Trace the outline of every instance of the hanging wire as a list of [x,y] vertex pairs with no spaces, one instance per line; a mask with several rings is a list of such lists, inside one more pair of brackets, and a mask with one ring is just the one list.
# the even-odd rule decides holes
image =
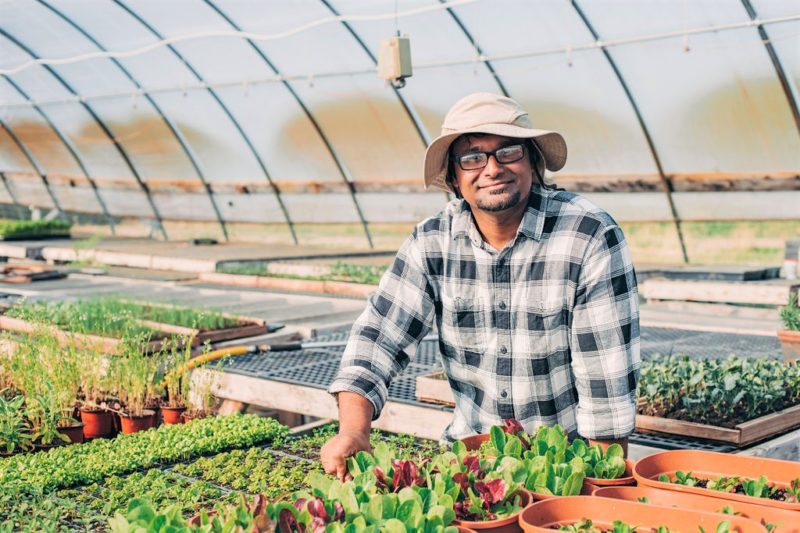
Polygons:
[[[682,39],[689,35],[735,30],[761,25],[774,24],[800,20],[800,15],[794,15],[770,19],[757,19],[746,22],[696,28],[671,32],[645,35],[626,39],[599,41],[594,41],[581,45],[525,51],[507,54],[472,56],[468,58],[423,64],[415,64],[415,70],[421,70],[455,66],[472,65],[477,62],[495,62],[553,55],[561,56],[558,61],[563,64],[565,54],[574,62],[574,53],[646,42],[654,42],[678,38]],[[140,90],[97,94],[87,97],[82,95],[48,99],[39,99],[15,103],[3,103],[7,109],[31,107],[35,105],[61,104],[127,97],[135,93],[140,94],[146,93],[151,94],[181,92],[196,89],[234,87],[241,87],[244,80],[249,85],[256,85],[289,81],[304,81],[329,78],[348,77],[363,75],[374,75],[374,68],[356,70],[314,73],[302,73],[294,75],[280,75],[251,79],[212,83],[204,81],[200,82],[149,88],[145,91]],[[695,42],[694,50],[712,50],[748,46],[752,43],[712,44],[697,45]],[[767,43],[773,43],[797,38],[798,31],[784,36],[754,40],[753,44],[761,46]],[[664,43],[661,47],[666,48],[673,47],[675,43]],[[454,5],[450,3],[441,5]]]
[[36,65],[58,65],[69,64],[99,58],[126,58],[141,55],[156,49],[168,46],[176,43],[215,37],[235,37],[257,41],[267,41],[283,39],[323,25],[346,22],[357,22],[389,20],[394,18],[396,27],[399,27],[397,21],[398,17],[408,17],[476,2],[479,0],[452,0],[445,3],[413,9],[399,13],[396,7],[393,13],[374,15],[360,15],[334,16],[322,18],[286,31],[273,34],[264,34],[233,30],[215,30],[181,35],[159,40],[142,47],[126,51],[99,51],[63,58],[41,58],[25,62],[12,68],[0,69],[0,75],[12,75]]

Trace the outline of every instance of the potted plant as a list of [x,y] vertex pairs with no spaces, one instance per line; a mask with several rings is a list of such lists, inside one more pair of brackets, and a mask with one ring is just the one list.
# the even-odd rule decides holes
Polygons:
[[[193,372],[189,375],[183,373],[183,378],[189,381],[190,392],[187,398],[188,401],[187,410],[183,412],[181,416],[184,421],[190,421],[195,419],[208,417],[213,415],[216,402],[213,392],[218,378],[216,372]],[[218,364],[222,363],[221,359]]]
[[191,359],[191,346],[185,342],[182,347],[177,343],[170,343],[169,351],[165,360],[164,387],[166,391],[167,399],[161,403],[162,416],[165,424],[178,424],[183,422],[182,414],[187,410],[187,402],[190,392],[190,377],[178,370]]
[[[531,500],[519,481],[525,478],[520,466],[511,464],[503,458],[490,459],[468,452],[462,442],[456,442],[452,451],[435,455],[429,462],[417,464],[413,461],[396,459],[385,443],[376,444],[373,456],[362,451],[348,461],[348,470],[358,483],[360,479],[369,486],[373,484],[380,493],[423,493],[425,500],[432,498],[441,506],[452,511],[453,524],[471,529],[501,532],[518,530],[516,524],[519,513]],[[444,520],[443,525],[448,526],[451,521]]]
[[786,328],[778,331],[778,337],[782,347],[783,353],[783,357],[785,362],[797,361],[800,357],[800,307],[798,307],[798,297],[796,293],[791,295],[787,306],[783,307],[781,311],[780,316]]
[[146,402],[155,382],[160,381],[158,373],[159,359],[149,356],[142,351],[138,335],[125,339],[123,354],[112,359],[113,373],[117,387],[119,399],[123,407],[119,414],[122,432],[126,434],[133,433],[151,428],[153,424],[154,411],[146,408]]
[[724,501],[714,497],[646,487],[619,486],[597,488],[593,496],[631,501],[663,506],[732,515],[742,516],[756,521],[765,526],[772,533],[800,533],[800,521],[795,511],[773,508],[766,506],[740,502]]
[[32,440],[29,427],[25,418],[24,397],[20,395],[12,394],[10,390],[5,389],[0,392],[0,456],[5,456],[30,449]]
[[62,421],[62,415],[57,402],[52,394],[40,393],[27,398],[25,413],[31,425],[31,437],[34,448],[44,450],[71,442],[69,437],[60,431],[59,425]]
[[114,435],[114,429],[113,413],[108,409],[109,369],[109,362],[100,352],[92,350],[85,350],[80,352],[81,391],[84,397],[79,410],[80,418],[84,425],[83,433],[86,439],[102,438]]
[[43,435],[48,445],[53,441],[48,437],[50,424],[55,423],[60,431],[67,435],[70,442],[83,442],[82,424],[74,418],[80,384],[80,377],[75,349],[62,349],[58,341],[49,330],[37,328],[29,337],[18,343],[17,348],[9,357],[9,365],[16,388],[26,397],[34,434],[39,436],[35,441],[40,441]]
[[699,494],[729,500],[800,511],[800,466],[798,462],[714,452],[687,450],[674,450],[650,455],[638,461],[634,468],[634,475],[640,485],[669,490]]
[[[569,499],[558,498],[537,502],[526,509],[520,517],[520,527],[527,533],[550,533],[553,529],[583,533],[587,532],[623,531],[629,533],[641,531],[660,532],[690,532],[705,531],[709,532],[764,533],[764,527],[754,521],[738,516],[724,516],[717,514],[684,509],[677,509],[620,500],[582,496]],[[622,527],[614,528],[615,522],[622,525],[633,525],[632,530]]]

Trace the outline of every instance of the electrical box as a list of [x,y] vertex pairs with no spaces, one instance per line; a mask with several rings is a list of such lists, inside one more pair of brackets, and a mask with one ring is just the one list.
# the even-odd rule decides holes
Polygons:
[[378,76],[382,79],[393,82],[399,82],[408,77],[412,77],[412,69],[410,47],[410,41],[407,35],[395,36],[381,41],[380,46],[378,60]]

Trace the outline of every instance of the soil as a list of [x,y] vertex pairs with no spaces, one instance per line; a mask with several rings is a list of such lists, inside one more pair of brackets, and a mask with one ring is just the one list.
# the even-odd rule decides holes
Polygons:
[[[766,498],[775,501],[781,501],[785,502],[790,501],[790,493],[785,489],[777,489],[769,496]],[[730,492],[736,494],[747,495],[742,483],[737,483]],[[706,489],[709,481],[708,479],[698,479],[695,486]]]

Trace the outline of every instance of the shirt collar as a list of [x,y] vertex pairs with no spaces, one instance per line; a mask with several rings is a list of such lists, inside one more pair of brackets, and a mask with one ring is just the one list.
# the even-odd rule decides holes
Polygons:
[[[536,241],[540,240],[543,232],[545,216],[548,198],[548,193],[538,186],[534,186],[529,196],[527,208],[523,216],[518,232]],[[464,199],[456,199],[453,203],[452,235],[454,239],[459,237],[468,236],[476,244],[482,240],[473,219],[469,205]]]

